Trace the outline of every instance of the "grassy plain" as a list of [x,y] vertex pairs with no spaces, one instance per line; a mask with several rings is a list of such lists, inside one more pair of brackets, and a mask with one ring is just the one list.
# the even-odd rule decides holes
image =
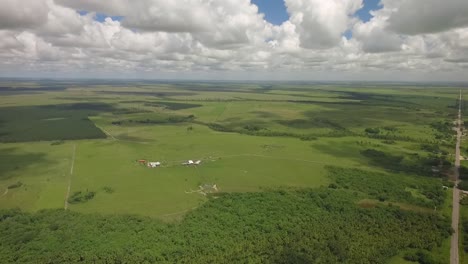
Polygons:
[[[92,199],[79,203],[70,203],[67,210],[88,214],[116,215],[127,214],[148,216],[171,222],[178,220],[212,202],[217,195],[205,195],[197,191],[201,185],[216,184],[219,193],[251,193],[329,187],[330,191],[353,192],[360,197],[355,202],[356,207],[397,207],[422,214],[432,214],[435,205],[437,217],[450,218],[446,193],[439,191],[450,173],[454,141],[450,126],[456,114],[458,87],[440,87],[373,85],[315,85],[296,83],[177,83],[127,82],[109,83],[64,82],[3,83],[0,92],[0,142],[0,193],[0,209],[17,208],[30,212],[46,209],[59,209],[64,207],[68,193],[93,193]],[[433,259],[442,262],[448,257],[446,238],[432,250]],[[138,163],[140,159],[163,162],[160,168],[150,169]],[[184,166],[180,164],[190,159],[203,161],[200,166]],[[391,263],[404,263],[405,250],[401,250]],[[20,182],[20,187],[10,188]],[[409,168],[423,168],[416,171]]]

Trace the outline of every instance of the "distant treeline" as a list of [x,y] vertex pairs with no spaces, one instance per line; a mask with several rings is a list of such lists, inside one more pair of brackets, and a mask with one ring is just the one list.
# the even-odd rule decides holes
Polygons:
[[195,119],[195,115],[180,116],[182,115],[155,115],[155,116],[151,118],[131,119],[122,120],[114,121],[112,123],[113,125],[134,124],[175,124],[180,123],[191,122]]
[[339,137],[356,136],[384,140],[387,142],[401,141],[416,142],[427,144],[434,144],[437,140],[432,140],[394,134],[390,134],[360,133],[356,133],[345,128],[333,129],[327,132],[317,132],[305,134],[299,133],[276,131],[253,124],[247,124],[242,127],[232,127],[217,123],[207,123],[196,121],[195,123],[206,126],[213,130],[221,132],[229,132],[242,134],[255,136],[276,137],[289,137],[298,138],[302,140],[314,140],[320,137]]
[[341,130],[331,131],[327,133],[302,134],[298,133],[275,131],[260,127],[256,125],[246,125],[240,128],[232,128],[216,123],[212,123],[194,122],[198,124],[205,125],[211,129],[216,131],[223,132],[230,132],[248,135],[254,136],[275,137],[289,137],[298,138],[305,141],[310,140],[315,140],[319,137],[339,137],[355,135],[351,132],[346,130]]

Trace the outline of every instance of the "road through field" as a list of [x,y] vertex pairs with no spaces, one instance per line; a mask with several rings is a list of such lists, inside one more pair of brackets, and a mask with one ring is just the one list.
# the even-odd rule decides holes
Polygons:
[[451,239],[450,262],[452,264],[459,264],[459,247],[458,243],[459,239],[458,240],[459,234],[459,215],[460,193],[457,187],[459,180],[460,155],[460,144],[462,131],[461,130],[461,113],[462,95],[460,89],[459,102],[459,106],[457,124],[457,139],[455,153],[455,185],[453,189],[452,215],[452,227],[454,231]]
[[68,208],[68,199],[70,194],[71,184],[72,177],[73,173],[75,157],[76,149],[76,144],[74,144],[73,147],[72,157],[71,162],[71,166],[70,171],[69,178],[66,195],[64,203],[64,209],[67,210]]

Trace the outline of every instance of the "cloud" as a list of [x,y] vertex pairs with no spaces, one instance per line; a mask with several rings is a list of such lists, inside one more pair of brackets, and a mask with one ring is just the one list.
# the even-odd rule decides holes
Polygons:
[[[467,79],[466,74],[460,74],[466,67],[468,59],[468,26],[463,26],[463,19],[447,22],[431,33],[410,34],[396,30],[394,20],[408,4],[408,0],[382,0],[383,8],[372,12],[373,18],[365,23],[353,15],[362,5],[362,0],[285,0],[291,19],[278,26],[268,23],[249,0],[183,0],[184,4],[160,0],[143,0],[139,1],[121,0],[108,1],[94,0],[0,0],[0,75],[48,74],[54,76],[99,76],[165,78],[183,76],[187,78],[269,78],[304,79],[311,78],[328,79],[339,78],[343,79],[380,78],[404,79],[409,75],[435,78],[443,73],[452,78]],[[447,10],[463,9],[465,4],[453,0],[444,2]],[[96,22],[95,13],[123,17],[117,21],[109,17]],[[347,39],[342,35],[346,30],[352,30],[352,39]],[[427,32],[427,30],[412,30],[412,32]],[[88,14],[78,13],[85,9]]]
[[127,13],[131,6],[132,2],[125,0],[114,0],[110,1],[94,0],[54,0],[56,4],[67,7],[73,10],[84,11],[96,12],[106,14],[112,16],[121,16]]
[[19,1],[15,0],[0,0],[0,29],[12,29],[33,28],[39,26],[47,22],[48,16],[48,6],[46,2],[41,0],[23,0]]
[[394,13],[393,11],[389,18],[389,28],[395,32],[401,34],[412,35],[434,33],[442,32],[450,29],[468,26],[468,1],[464,0],[403,0]]
[[351,23],[353,14],[362,7],[362,0],[329,0],[325,1],[319,0],[311,0],[307,1],[299,0],[287,0],[285,1],[290,18],[290,21],[296,26],[296,30],[300,37],[300,42],[302,47],[311,49],[318,48],[328,48],[337,45],[341,40],[343,33],[347,30]]
[[354,25],[353,30],[353,36],[361,42],[363,51],[366,52],[372,53],[393,52],[401,50],[402,41],[402,37],[393,32],[387,30],[388,24],[389,9],[384,7],[384,8],[377,11],[371,11],[373,18],[367,22],[360,21]]

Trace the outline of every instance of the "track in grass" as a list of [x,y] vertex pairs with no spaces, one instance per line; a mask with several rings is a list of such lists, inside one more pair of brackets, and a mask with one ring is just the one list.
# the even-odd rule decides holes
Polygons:
[[70,193],[72,178],[73,173],[74,165],[76,150],[76,144],[73,145],[73,150],[71,162],[71,165],[69,179],[67,187],[67,191],[64,203],[64,209],[67,210],[68,208],[68,201]]

